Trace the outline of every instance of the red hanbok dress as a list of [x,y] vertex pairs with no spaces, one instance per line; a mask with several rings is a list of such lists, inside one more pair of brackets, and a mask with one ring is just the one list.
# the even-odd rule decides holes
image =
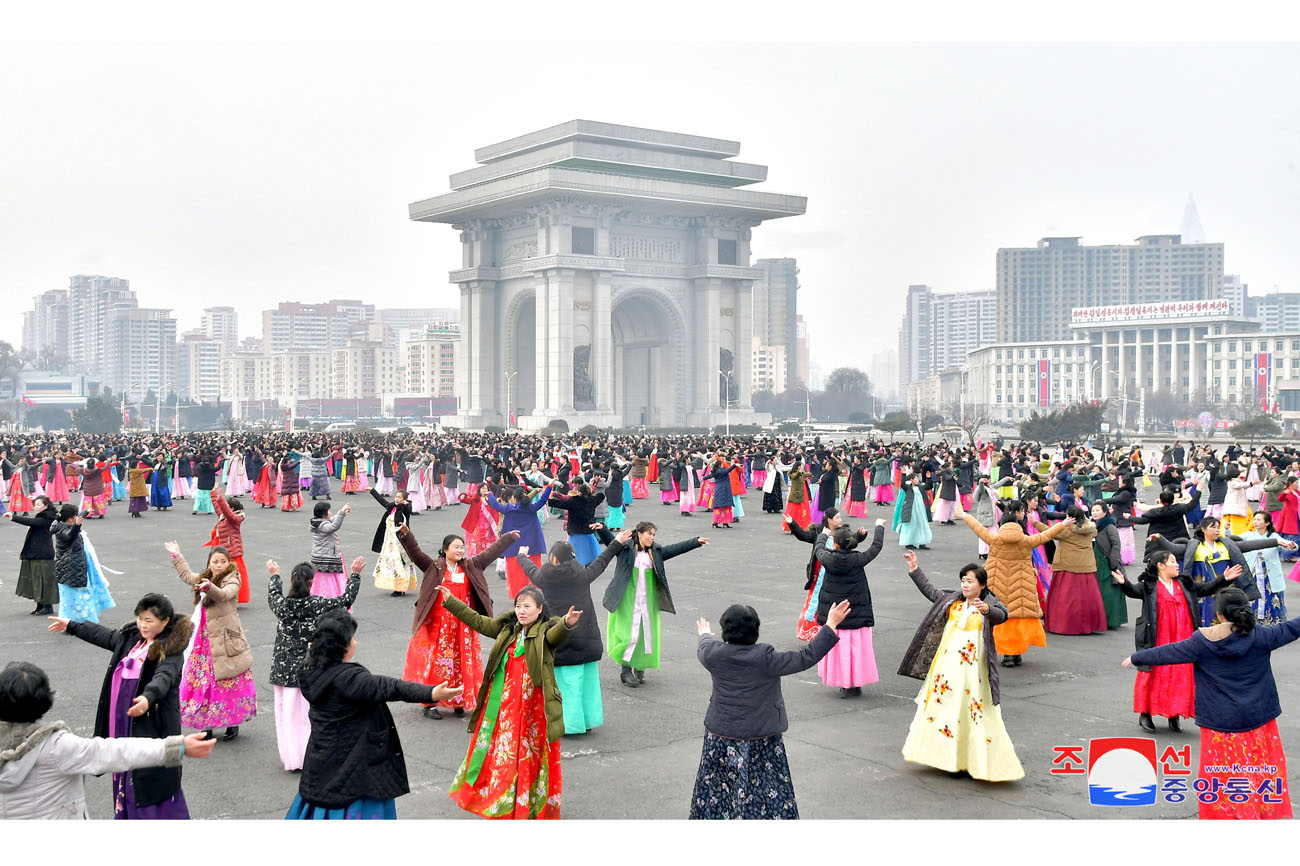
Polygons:
[[[477,697],[483,680],[480,637],[477,633],[444,609],[439,592],[428,615],[409,641],[402,679],[432,686],[445,683],[450,688],[465,686],[462,695],[439,702],[438,707],[445,709],[462,708],[471,712],[477,707]],[[471,604],[468,584],[461,568],[448,564],[441,585],[448,587],[454,597],[467,605]]]
[[[1194,718],[1194,666],[1190,664],[1156,665],[1148,672],[1137,672],[1134,689],[1133,712],[1169,717]],[[1194,630],[1181,583],[1173,582],[1171,592],[1161,580],[1157,580],[1157,646],[1174,643],[1190,638]]]

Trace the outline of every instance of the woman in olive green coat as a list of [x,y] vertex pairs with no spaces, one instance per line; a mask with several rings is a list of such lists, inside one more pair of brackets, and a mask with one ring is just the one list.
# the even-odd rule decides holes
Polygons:
[[462,809],[490,818],[543,819],[560,817],[561,780],[559,739],[564,732],[563,705],[554,674],[554,650],[566,642],[583,612],[570,608],[566,616],[545,618],[545,598],[537,587],[529,585],[517,594],[513,610],[493,618],[479,614],[454,597],[446,586],[441,588],[443,609],[479,633],[495,639],[469,729],[473,736],[465,759],[453,781],[449,795]]

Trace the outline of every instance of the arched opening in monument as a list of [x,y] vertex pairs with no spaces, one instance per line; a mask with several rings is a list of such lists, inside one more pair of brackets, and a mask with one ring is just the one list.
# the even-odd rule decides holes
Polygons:
[[660,302],[643,294],[615,300],[611,315],[613,338],[613,407],[625,426],[645,425],[653,427],[676,426],[685,423],[680,416],[680,397],[683,393],[685,371],[678,369],[677,356],[682,334],[675,332],[669,312]]
[[[516,417],[531,413],[536,408],[536,299],[531,295],[522,300],[515,313],[514,326],[509,331],[513,338],[505,353],[506,366],[502,374],[502,392],[504,414],[508,415],[512,405]],[[510,378],[507,374],[516,370],[516,375]]]

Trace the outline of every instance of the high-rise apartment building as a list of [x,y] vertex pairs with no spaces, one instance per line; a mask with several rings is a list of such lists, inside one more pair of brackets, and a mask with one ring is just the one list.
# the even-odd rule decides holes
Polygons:
[[455,397],[456,363],[460,332],[457,322],[445,322],[439,325],[428,325],[418,331],[408,331],[401,355],[405,360],[405,389],[408,393],[434,397]]
[[786,346],[761,345],[759,336],[753,336],[752,341],[753,349],[752,353],[751,372],[754,392],[767,391],[774,393],[779,393],[785,390],[788,376]]
[[296,302],[281,302],[275,310],[265,310],[262,315],[262,331],[263,351],[271,354],[288,351],[326,351],[345,346],[351,337],[351,330],[354,325],[374,320],[375,306],[355,300],[332,300],[321,304],[304,304]]
[[375,310],[374,322],[382,328],[382,339],[395,348],[400,348],[404,341],[412,336],[412,332],[422,331],[426,327],[440,328],[449,323],[455,324],[459,322],[460,313],[459,308],[388,308]]
[[898,339],[899,377],[900,393],[906,393],[908,383],[926,378],[931,374],[930,317],[930,302],[935,292],[927,285],[910,285],[908,289],[903,320]]
[[[797,381],[805,385],[809,385],[812,376],[807,328],[803,315],[796,315],[796,346],[794,363]],[[787,357],[787,382],[792,385],[793,381],[789,379],[789,361]]]
[[130,289],[128,280],[97,275],[77,275],[70,278],[68,293],[68,352],[70,373],[88,373],[106,380],[112,377],[114,371],[109,368],[109,334],[110,312],[121,309],[132,309],[138,306],[135,293]]
[[174,389],[176,369],[176,322],[168,309],[120,307],[109,311],[107,325],[105,382],[114,392],[126,394],[129,399],[139,399],[151,390],[164,397]]
[[24,313],[22,344],[23,349],[39,354],[46,350],[67,361],[68,355],[68,289],[53,289],[36,296],[33,309]]
[[216,342],[222,355],[233,354],[239,346],[237,313],[233,307],[223,306],[206,308],[202,311],[201,328],[204,335]]
[[[798,282],[798,268],[795,258],[759,259],[751,266],[761,272],[761,277],[755,281],[753,291],[753,334],[763,346],[784,348],[786,359],[793,358],[798,350],[797,300]],[[789,377],[798,378],[798,370],[787,365],[787,381],[779,382],[776,391],[785,391],[790,384]],[[759,386],[756,381],[753,389],[758,390]]]
[[177,342],[175,388],[177,396],[181,399],[211,402],[219,399],[221,386],[221,359],[225,354],[221,343],[207,335],[203,330],[186,332]]
[[1135,245],[1083,246],[1079,237],[1042,238],[1035,248],[1004,248],[997,251],[997,292],[998,340],[1029,342],[1069,339],[1070,310],[1079,307],[1217,299],[1223,290],[1223,244],[1183,244],[1180,235],[1150,235],[1137,238]]
[[996,341],[997,321],[997,294],[993,291],[958,293],[936,293],[927,285],[913,285],[908,288],[906,308],[899,339],[898,364],[898,382],[901,394],[906,392],[906,384],[964,367],[967,352]]
[[380,398],[386,393],[401,392],[402,384],[397,351],[382,342],[363,340],[349,340],[345,347],[336,349],[332,351],[333,367],[332,387],[334,399],[367,399]]

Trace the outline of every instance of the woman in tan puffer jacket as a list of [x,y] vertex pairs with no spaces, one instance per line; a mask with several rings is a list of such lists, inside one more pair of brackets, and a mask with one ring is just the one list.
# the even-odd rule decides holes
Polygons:
[[997,652],[1003,655],[1002,665],[1008,667],[1021,665],[1021,655],[1030,645],[1046,647],[1046,640],[1037,592],[1037,577],[1032,560],[1032,550],[1061,535],[1070,528],[1070,524],[1063,522],[1041,533],[1027,535],[1018,520],[1024,515],[1023,505],[1018,509],[1012,506],[1004,512],[996,532],[989,530],[964,511],[958,499],[956,512],[991,550],[985,566],[989,578],[988,587],[1006,606],[1009,614],[1007,621],[994,627],[994,636]]
[[1071,528],[1056,539],[1056,553],[1052,564],[1053,574],[1044,624],[1047,632],[1055,634],[1077,635],[1103,633],[1107,630],[1106,610],[1097,579],[1097,563],[1093,545],[1098,530],[1080,506],[1072,505],[1066,511],[1068,520],[1062,521]]
[[197,641],[184,669],[180,693],[182,722],[186,726],[210,731],[219,726],[226,726],[225,740],[235,739],[241,722],[256,716],[256,688],[252,673],[252,655],[237,612],[237,601],[241,584],[241,574],[224,547],[217,546],[210,549],[206,569],[197,575],[192,572],[174,540],[164,545],[180,578],[194,588],[194,601],[203,605],[206,621],[207,653],[203,652],[202,641]]

